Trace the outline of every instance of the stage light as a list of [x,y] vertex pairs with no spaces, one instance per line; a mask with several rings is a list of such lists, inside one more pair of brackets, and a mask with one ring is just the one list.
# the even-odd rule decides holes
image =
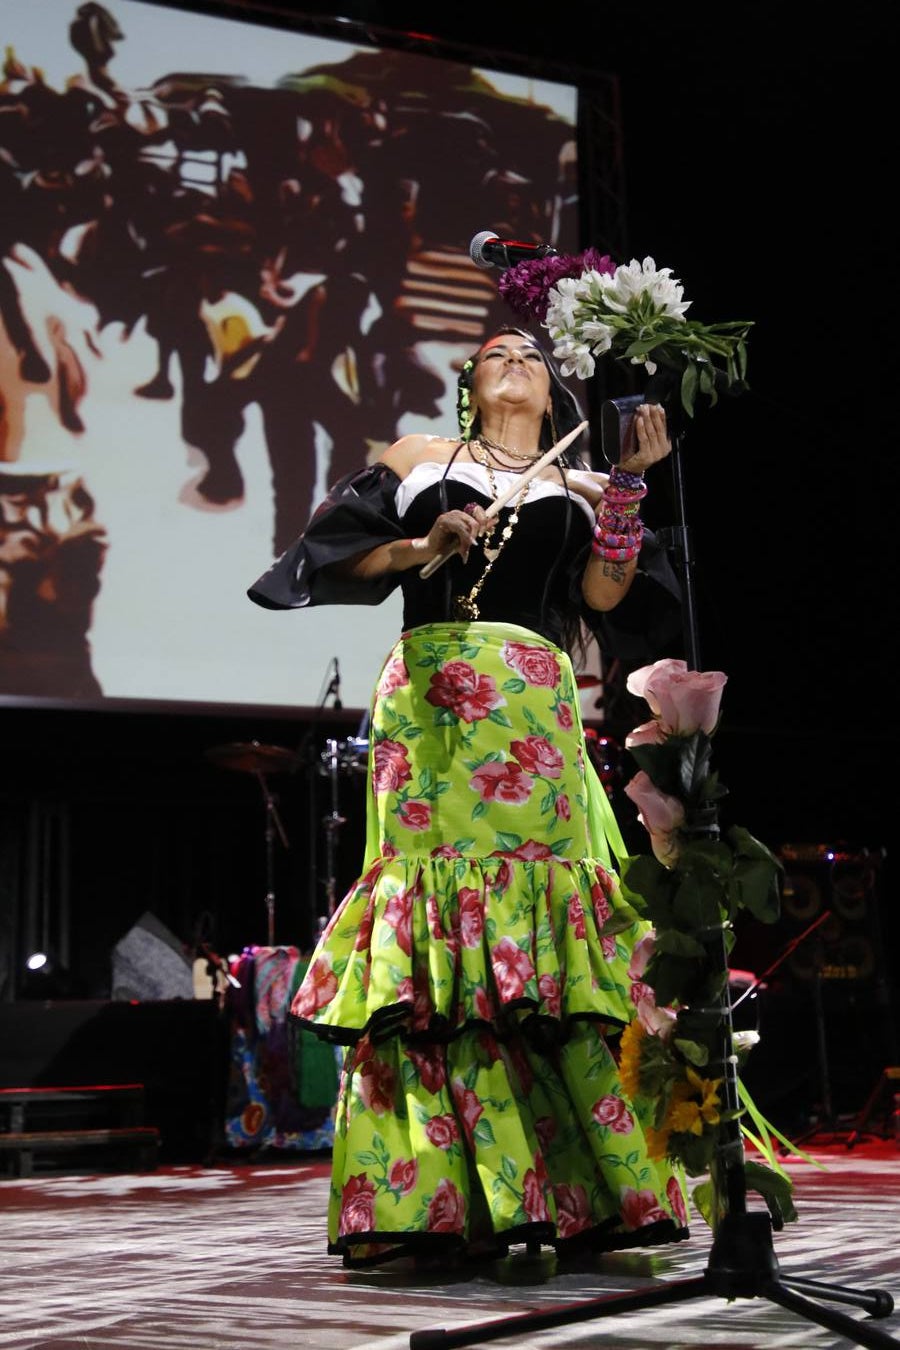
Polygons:
[[20,992],[23,998],[53,999],[74,996],[74,983],[70,972],[50,950],[38,949],[29,954],[25,962],[25,971]]

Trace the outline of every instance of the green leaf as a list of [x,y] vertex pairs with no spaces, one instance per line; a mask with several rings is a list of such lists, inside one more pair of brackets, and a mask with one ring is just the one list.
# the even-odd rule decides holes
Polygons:
[[681,403],[687,415],[693,417],[698,381],[697,367],[693,361],[688,361],[685,367],[681,383]]
[[784,1172],[775,1172],[763,1165],[747,1159],[744,1166],[747,1189],[756,1192],[762,1196],[772,1217],[773,1228],[778,1232],[788,1222],[796,1221],[798,1217],[792,1198],[793,1187],[790,1178]]

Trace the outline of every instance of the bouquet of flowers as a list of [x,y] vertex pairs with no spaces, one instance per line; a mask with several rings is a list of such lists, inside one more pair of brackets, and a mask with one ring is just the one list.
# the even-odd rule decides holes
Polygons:
[[[625,1090],[653,1096],[658,1102],[650,1152],[680,1162],[690,1176],[710,1172],[710,1180],[694,1189],[693,1202],[711,1224],[725,1211],[727,1188],[718,1172],[717,1143],[730,1122],[767,1160],[747,1163],[747,1185],[763,1194],[776,1226],[794,1217],[789,1176],[777,1162],[771,1134],[798,1153],[760,1114],[734,1069],[745,1060],[757,1033],[733,1033],[729,1046],[718,1011],[727,1006],[727,954],[733,944],[733,919],[742,908],[763,922],[775,922],[779,912],[781,863],[745,829],[733,826],[723,837],[718,829],[717,802],[726,792],[710,768],[710,750],[726,676],[721,672],[691,672],[682,660],[664,659],[629,674],[627,689],[647,701],[654,717],[627,736],[625,744],[641,768],[624,788],[649,835],[652,854],[632,857],[624,871],[624,889],[632,907],[652,923],[652,933],[635,948],[630,975],[637,982],[636,1019],[622,1033],[620,1067]],[[750,1117],[756,1130],[742,1123]]]
[[551,335],[563,375],[586,379],[595,372],[596,359],[606,353],[644,367],[651,376],[659,367],[680,379],[680,401],[688,415],[693,416],[698,392],[716,403],[720,391],[736,393],[745,388],[747,364],[746,340],[752,321],[737,321],[708,325],[684,317],[692,302],[683,300],[683,287],[668,268],[658,268],[651,257],[618,265],[595,249],[576,255],[558,255],[526,260],[502,272],[497,290],[515,312],[527,318],[537,318]]

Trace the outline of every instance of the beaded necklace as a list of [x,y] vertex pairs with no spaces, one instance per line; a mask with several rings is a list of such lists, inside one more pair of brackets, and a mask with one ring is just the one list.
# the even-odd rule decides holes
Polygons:
[[475,441],[469,444],[478,444],[489,453],[500,454],[514,460],[531,463],[540,457],[540,448],[534,452],[522,452],[512,449],[492,440],[482,432]]
[[[486,562],[484,570],[469,592],[468,596],[457,596],[454,600],[455,618],[472,621],[477,620],[479,616],[477,598],[498,557],[511,536],[519,518],[519,511],[529,492],[533,480],[529,480],[523,487],[515,500],[507,522],[503,529],[498,543],[491,548],[486,541],[490,534],[481,540]],[[488,453],[483,458],[476,454],[473,458],[486,469],[491,498],[497,500],[499,493]],[[478,442],[474,441],[469,443],[470,453]]]

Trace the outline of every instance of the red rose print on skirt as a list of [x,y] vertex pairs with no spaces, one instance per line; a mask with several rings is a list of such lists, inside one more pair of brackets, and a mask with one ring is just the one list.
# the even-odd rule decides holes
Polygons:
[[554,1189],[557,1211],[557,1225],[559,1238],[569,1238],[581,1232],[590,1225],[591,1216],[587,1196],[583,1186],[560,1183]]
[[351,1177],[343,1187],[339,1228],[340,1235],[373,1231],[374,1223],[375,1186],[362,1173]]
[[468,724],[489,717],[492,710],[505,704],[506,700],[497,690],[496,682],[490,676],[478,674],[468,662],[459,660],[450,662],[431,677],[430,688],[425,696],[427,701],[434,706],[446,708]]
[[403,826],[412,831],[422,831],[428,829],[431,823],[431,807],[428,803],[417,800],[410,800],[400,804],[397,812],[398,818]]
[[498,990],[504,1000],[512,1000],[522,996],[526,983],[536,974],[530,956],[519,948],[511,937],[502,937],[491,952],[492,967]]
[[510,751],[527,774],[553,779],[560,778],[565,758],[544,736],[528,735],[524,739],[511,742]]
[[592,1107],[592,1116],[597,1123],[607,1127],[620,1134],[630,1134],[634,1128],[634,1118],[625,1103],[615,1095],[609,1094],[598,1100]]
[[401,1160],[399,1159],[392,1164],[388,1176],[389,1185],[392,1190],[397,1191],[402,1195],[408,1195],[415,1189],[418,1179],[418,1163],[413,1159]]
[[554,687],[559,683],[561,676],[560,666],[556,657],[547,648],[514,642],[506,642],[503,647],[501,654],[503,661],[514,670],[530,685],[540,687]]
[[377,694],[380,698],[385,698],[396,690],[409,684],[409,673],[402,656],[393,656],[385,667],[378,685]]
[[292,1002],[291,1011],[294,1015],[301,1017],[309,1017],[329,1003],[337,993],[338,982],[331,968],[330,957],[323,955],[318,957],[308,970]]
[[483,801],[497,800],[509,804],[518,805],[527,801],[533,790],[533,779],[523,772],[519,764],[513,761],[502,763],[495,761],[488,761],[475,771],[470,780],[470,787],[480,795]]
[[459,1138],[459,1131],[455,1117],[448,1113],[434,1117],[428,1121],[425,1127],[425,1133],[427,1138],[435,1147],[445,1151],[451,1148]]
[[428,1205],[427,1230],[431,1232],[441,1232],[460,1233],[464,1232],[466,1207],[464,1196],[450,1180],[443,1180],[438,1185]]
[[376,794],[400,790],[411,778],[407,747],[402,744],[389,739],[383,739],[375,744],[374,750],[373,787]]
[[443,1050],[436,1047],[427,1051],[420,1051],[407,1048],[404,1052],[406,1056],[413,1065],[425,1090],[432,1094],[437,1094],[446,1083],[446,1071]]
[[632,1188],[625,1188],[621,1195],[621,1211],[626,1227],[631,1231],[651,1223],[669,1219],[669,1217],[660,1205],[653,1191],[648,1189],[637,1191]]

